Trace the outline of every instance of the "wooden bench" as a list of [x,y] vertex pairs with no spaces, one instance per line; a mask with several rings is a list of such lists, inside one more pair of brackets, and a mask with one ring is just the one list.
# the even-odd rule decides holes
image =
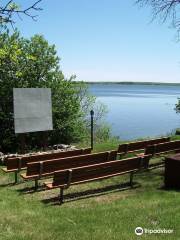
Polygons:
[[53,181],[50,183],[45,183],[46,188],[49,189],[60,188],[60,197],[59,199],[61,204],[63,201],[63,191],[68,188],[72,185],[90,182],[91,181],[100,180],[116,176],[125,174],[130,173],[130,184],[132,187],[133,181],[133,174],[139,170],[142,169],[146,168],[148,164],[150,156],[145,156],[143,157],[136,157],[123,160],[110,161],[110,162],[103,163],[87,166],[80,167],[76,168],[72,168],[67,170],[56,171],[54,174]]
[[122,144],[119,145],[118,150],[118,155],[122,156],[127,154],[130,153],[134,153],[138,151],[144,151],[147,147],[147,146],[156,144],[168,142],[170,141],[170,137],[163,137],[165,138],[160,138],[147,140],[141,141],[133,142]]
[[2,168],[3,171],[7,173],[14,172],[15,174],[15,183],[17,183],[18,179],[18,173],[22,170],[26,169],[28,163],[36,162],[45,161],[52,159],[56,159],[63,158],[71,156],[82,155],[91,153],[91,148],[86,148],[84,149],[79,149],[75,150],[58,152],[52,153],[48,153],[36,155],[32,155],[20,157],[8,158],[6,161],[6,168]]
[[76,156],[64,158],[52,160],[30,163],[27,164],[27,169],[26,173],[19,175],[25,180],[34,180],[35,182],[35,189],[39,188],[38,187],[38,180],[39,180],[44,177],[52,177],[54,172],[58,170],[62,170],[72,168],[91,165],[99,163],[104,163],[104,162],[116,160],[117,155],[117,151],[107,151],[109,152],[105,152],[90,154]]
[[[148,146],[147,147],[145,150],[145,155],[151,155],[152,157],[157,156],[167,155],[168,153],[175,152],[179,152],[180,150],[180,140],[176,140],[178,141],[171,141],[169,142],[156,144]],[[150,167],[161,165],[164,163],[162,162],[155,164],[151,164]]]
[[151,156],[166,154],[171,152],[176,151],[176,152],[180,150],[180,140],[175,140],[177,141],[172,141],[165,143],[156,144],[148,146],[145,150],[145,155],[148,154],[153,155]]

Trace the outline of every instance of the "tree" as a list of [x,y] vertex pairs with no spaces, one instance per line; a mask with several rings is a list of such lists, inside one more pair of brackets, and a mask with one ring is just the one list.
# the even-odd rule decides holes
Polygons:
[[[164,22],[168,19],[170,19],[173,27],[175,27],[177,30],[179,34],[180,30],[180,0],[137,0],[136,3],[141,5],[141,6],[145,5],[149,5],[152,7],[153,13],[153,18],[155,18],[159,16],[162,21]],[[178,101],[176,105],[175,106],[176,113],[180,113],[180,98],[178,98]]]
[[152,9],[153,13],[153,19],[159,16],[163,23],[164,22],[168,19],[171,21],[173,27],[175,27],[179,32],[180,28],[180,0],[137,0],[136,3],[141,5],[142,6],[146,5],[150,5]]
[[38,5],[42,0],[36,0],[32,5],[22,8],[16,2],[12,0],[8,0],[4,5],[1,3],[0,8],[0,22],[1,28],[8,24],[9,23],[13,26],[15,22],[14,23],[14,18],[16,14],[21,20],[21,16],[24,15],[25,15],[32,18],[34,20],[36,20],[37,15],[35,15],[31,12],[36,12],[42,10]]
[[[22,38],[18,32],[14,32],[11,36],[8,31],[0,35],[0,97],[0,146],[3,151],[14,151],[18,148],[17,137],[14,133],[13,108],[13,93],[12,91],[14,87],[25,87],[29,88],[34,87],[44,87],[51,88],[52,92],[53,114],[54,131],[50,132],[48,136],[50,144],[52,144],[60,142],[69,143],[77,141],[83,138],[87,133],[87,125],[85,120],[85,116],[95,101],[87,93],[87,89],[83,84],[73,81],[75,77],[73,75],[70,79],[66,79],[60,69],[59,64],[60,59],[57,55],[54,45],[49,45],[42,35],[36,35],[29,39]],[[32,147],[36,147],[39,140],[38,138],[38,134],[29,134],[28,139],[29,142]]]

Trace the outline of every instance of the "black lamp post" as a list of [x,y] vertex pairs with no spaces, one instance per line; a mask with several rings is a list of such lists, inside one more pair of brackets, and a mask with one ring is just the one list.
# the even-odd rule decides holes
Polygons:
[[92,110],[90,111],[91,119],[91,149],[93,149],[93,145],[94,135],[93,126],[94,128],[93,124],[94,126],[94,111]]

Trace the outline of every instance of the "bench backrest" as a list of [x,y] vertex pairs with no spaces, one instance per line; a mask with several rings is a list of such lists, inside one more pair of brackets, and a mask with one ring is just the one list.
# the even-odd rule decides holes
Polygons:
[[157,144],[148,146],[145,151],[145,154],[149,154],[153,155],[165,153],[177,150],[180,150],[180,140],[176,140],[178,141],[172,141],[170,142]]
[[107,152],[96,153],[92,154],[82,155],[72,157],[50,160],[43,162],[28,163],[27,166],[27,171],[26,176],[37,176],[39,177],[51,175],[56,171],[61,170],[78,167],[83,166],[91,165],[104,162],[111,161],[115,160],[117,155],[117,151],[111,151]]
[[36,155],[24,156],[21,158],[18,157],[14,158],[10,158],[6,160],[7,171],[8,170],[16,169],[19,170],[23,168],[27,167],[27,163],[33,162],[46,161],[46,160],[62,158],[79,155],[92,153],[91,152],[91,148],[87,148],[85,149],[80,149],[76,150],[66,151],[51,153],[42,154]]
[[165,138],[161,138],[146,140],[142,141],[132,142],[124,144],[119,145],[118,152],[124,154],[130,152],[128,153],[132,152],[145,149],[148,145],[152,145],[161,143],[168,142],[170,141],[170,137],[163,137]]
[[146,167],[147,163],[147,161],[149,161],[150,156],[144,156],[143,158],[139,157],[136,157],[123,160],[118,160],[99,164],[71,169],[66,170],[62,171],[58,171],[54,173],[53,182],[53,186],[61,186],[70,184],[74,184],[86,182],[101,179],[107,178],[113,176],[138,170],[141,168]]

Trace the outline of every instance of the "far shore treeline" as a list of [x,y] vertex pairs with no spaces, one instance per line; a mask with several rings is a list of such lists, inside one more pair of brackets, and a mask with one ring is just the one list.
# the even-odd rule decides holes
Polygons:
[[122,82],[124,81],[117,82],[113,81],[115,82],[111,81],[113,82],[109,81],[87,81],[84,83],[89,84],[101,84],[106,85],[110,84],[110,85],[114,84],[125,85],[146,85],[159,86],[157,85],[164,86],[180,86],[180,83],[171,83],[155,82]]

